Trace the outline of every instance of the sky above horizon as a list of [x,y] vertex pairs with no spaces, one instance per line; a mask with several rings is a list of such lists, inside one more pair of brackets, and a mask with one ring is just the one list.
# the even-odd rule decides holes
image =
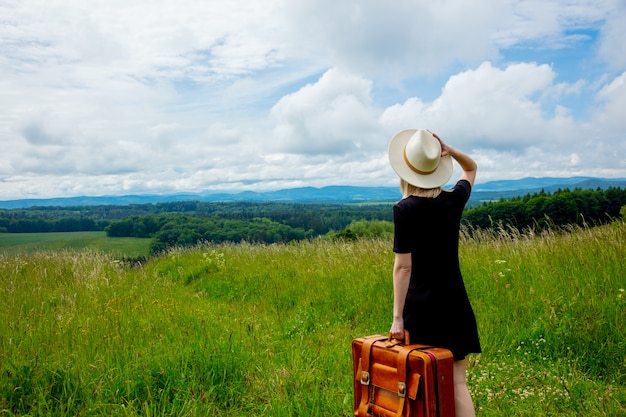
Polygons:
[[387,159],[388,142],[395,133],[406,128],[427,128],[437,133],[444,141],[472,155],[479,165],[477,182],[532,177],[585,176],[626,179],[626,7],[625,0],[451,0],[436,2],[398,0],[386,4],[377,0],[235,0],[179,1],[149,0],[0,0],[0,201],[10,199],[216,191],[262,191],[309,186],[318,187],[333,185],[378,186],[397,185],[397,178]]

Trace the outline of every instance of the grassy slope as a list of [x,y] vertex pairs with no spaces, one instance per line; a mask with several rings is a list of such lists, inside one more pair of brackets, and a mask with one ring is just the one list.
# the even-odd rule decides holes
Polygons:
[[[138,268],[128,269],[96,250],[0,254],[0,414],[77,415],[350,416],[352,407],[350,342],[353,338],[389,330],[392,298],[390,242],[369,240],[343,244],[318,241],[285,245],[230,245],[173,251]],[[465,279],[479,322],[484,353],[471,359],[468,378],[480,416],[626,416],[625,330],[626,314],[626,224],[617,224],[568,234],[527,238],[516,235],[463,239],[461,253]]]

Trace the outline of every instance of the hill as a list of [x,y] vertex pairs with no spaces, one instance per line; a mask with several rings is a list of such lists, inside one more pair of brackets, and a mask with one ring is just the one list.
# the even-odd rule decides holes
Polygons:
[[508,180],[494,181],[481,184],[476,184],[471,196],[469,206],[476,206],[478,203],[486,201],[496,201],[502,199],[507,199],[542,192],[553,193],[559,190],[568,189],[572,190],[577,189],[605,189],[613,187],[616,188],[626,188],[626,179],[612,179],[585,177],[557,178],[548,177],[540,178],[529,177],[518,180]]
[[[353,242],[314,240],[281,245],[226,244],[179,248],[132,265],[117,261],[97,250],[21,253],[3,256],[0,265],[1,322],[0,331],[0,408],[3,416],[200,416],[317,417],[353,415],[353,372],[350,345],[354,338],[388,332],[393,295],[390,240],[362,239]],[[459,253],[468,292],[479,324],[483,354],[468,356],[467,380],[480,417],[525,416],[598,417],[623,416],[626,402],[626,317],[625,264],[626,222],[609,226],[575,229],[570,232],[518,236],[463,236]]]
[[[215,202],[239,202],[243,201],[264,202],[296,202],[353,203],[379,201],[395,201],[401,197],[397,187],[328,186],[319,188],[307,187],[261,192],[248,191],[240,192],[221,192],[187,193],[160,195],[88,196],[41,199],[24,199],[0,201],[0,208],[8,209],[23,208],[38,206],[56,206],[63,207],[101,205],[122,205],[188,201]],[[539,178],[530,177],[516,180],[500,180],[476,184],[470,200],[477,202],[510,198],[540,191],[553,192],[559,189],[590,189],[615,187],[622,188],[626,187],[626,178],[611,179],[607,178],[579,177],[563,178],[545,177]]]

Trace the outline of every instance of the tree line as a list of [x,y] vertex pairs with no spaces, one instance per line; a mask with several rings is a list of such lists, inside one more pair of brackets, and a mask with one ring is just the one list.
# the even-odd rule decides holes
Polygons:
[[[123,206],[39,207],[24,209],[0,210],[0,232],[24,233],[28,232],[105,231],[110,237],[128,237],[151,238],[153,251],[159,251],[171,246],[191,245],[201,241],[215,242],[242,242],[281,243],[329,234],[339,238],[353,238],[383,229],[388,233],[389,227],[380,224],[392,221],[392,202],[368,205],[307,203],[237,202],[211,203],[190,201],[152,204],[139,204]],[[509,226],[519,230],[569,225],[593,225],[606,223],[620,216],[620,209],[626,205],[626,189],[621,188],[560,190],[550,194],[541,192],[511,199],[488,202],[465,210],[462,222],[471,228],[482,229]]]
[[151,252],[159,252],[172,246],[189,246],[204,241],[216,243],[231,242],[285,243],[290,241],[304,240],[314,236],[313,230],[300,227],[294,227],[265,218],[254,218],[247,220],[238,220],[219,218],[215,216],[206,216],[175,214],[150,215],[135,216],[122,220],[113,222],[105,228],[108,236],[113,237],[129,237],[152,238]]
[[168,222],[173,222],[179,225],[186,221],[196,223],[204,221],[215,223],[219,220],[226,221],[219,226],[243,229],[247,223],[264,224],[260,219],[267,219],[277,225],[285,225],[295,229],[302,229],[310,235],[321,235],[333,230],[340,230],[355,219],[392,221],[391,203],[362,205],[354,204],[296,203],[250,202],[200,202],[192,201],[150,204],[137,204],[125,206],[36,207],[21,209],[0,210],[0,232],[21,233],[34,232],[107,230],[108,225],[112,236],[151,237]]
[[576,189],[572,191],[568,189],[559,190],[551,194],[542,192],[511,199],[487,203],[465,211],[463,217],[463,222],[472,228],[485,229],[503,226],[513,227],[519,230],[525,230],[531,228],[541,228],[556,227],[568,225],[595,225],[607,223],[620,216],[620,211],[626,204],[626,189],[620,188],[608,188],[603,190]]
[[39,217],[12,215],[8,216],[0,212],[0,233],[36,233],[59,232],[92,231],[103,231],[110,223],[110,221],[99,221],[85,216],[71,217],[65,217],[57,219],[48,219]]

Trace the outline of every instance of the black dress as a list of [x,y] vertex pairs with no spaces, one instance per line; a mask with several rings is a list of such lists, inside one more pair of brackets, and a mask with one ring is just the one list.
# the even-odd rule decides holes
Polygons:
[[459,265],[458,254],[459,225],[463,209],[472,189],[468,181],[459,180],[452,191],[443,191],[437,198],[429,198],[412,196],[402,199],[393,208],[395,231],[393,251],[397,253],[412,253],[412,270],[408,292],[403,312],[405,329],[409,331],[412,343],[421,343],[446,348],[452,351],[456,360],[463,359],[467,354],[481,352],[476,320],[465,288]]

